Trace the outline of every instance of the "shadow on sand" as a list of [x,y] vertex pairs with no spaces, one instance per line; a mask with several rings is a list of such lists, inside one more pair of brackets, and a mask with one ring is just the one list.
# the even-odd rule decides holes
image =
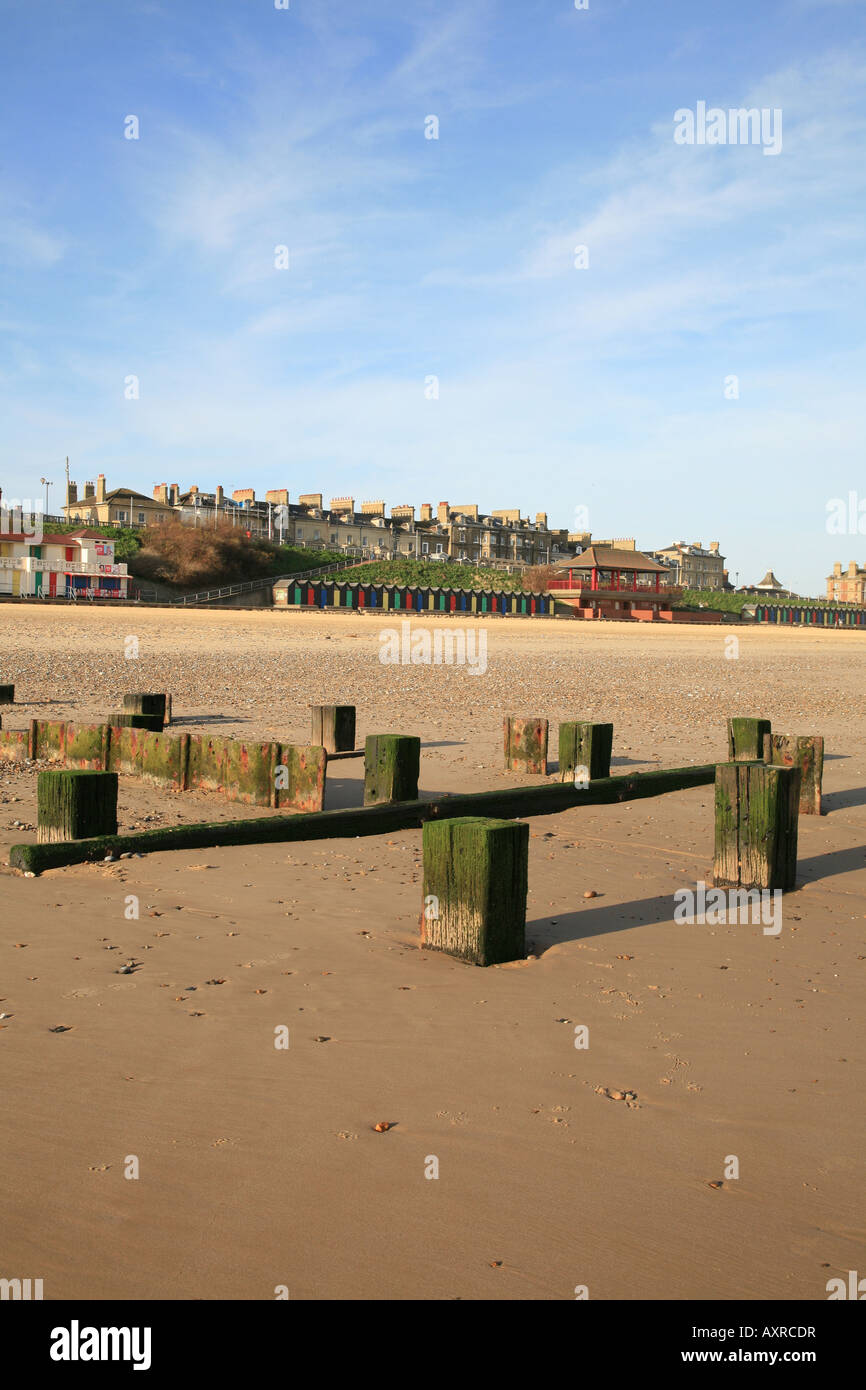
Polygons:
[[866,785],[835,792],[827,793],[822,796],[822,810],[825,814],[832,811],[866,805]]
[[533,945],[538,955],[555,945],[606,935],[643,926],[651,926],[672,921],[675,905],[672,889],[671,893],[624,903],[614,903],[610,905],[589,906],[551,918],[527,921],[526,928],[527,950]]

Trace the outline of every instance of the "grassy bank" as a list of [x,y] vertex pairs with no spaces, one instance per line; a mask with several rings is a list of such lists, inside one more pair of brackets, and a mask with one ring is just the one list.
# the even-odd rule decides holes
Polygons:
[[744,593],[702,589],[685,589],[681,598],[673,607],[680,609],[708,609],[718,611],[740,613],[745,605],[761,604],[783,606],[798,606],[819,608],[847,606],[826,599],[810,598],[796,598],[769,596],[752,593]]
[[425,587],[452,587],[470,589],[496,589],[512,591],[524,589],[526,581],[524,576],[494,569],[443,562],[400,558],[392,560],[371,562],[352,567],[345,577],[354,581]]

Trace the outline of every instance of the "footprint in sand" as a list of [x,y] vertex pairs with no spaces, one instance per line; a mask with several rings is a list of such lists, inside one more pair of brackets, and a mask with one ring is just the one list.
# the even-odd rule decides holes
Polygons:
[[600,1086],[594,1088],[595,1093],[618,1102],[625,1102],[628,1108],[640,1108],[636,1093],[632,1091],[623,1091]]

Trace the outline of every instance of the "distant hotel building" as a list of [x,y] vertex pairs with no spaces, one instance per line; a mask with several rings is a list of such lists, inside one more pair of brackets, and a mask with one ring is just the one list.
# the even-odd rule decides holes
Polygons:
[[421,504],[418,519],[414,505],[393,506],[388,517],[384,501],[363,501],[358,511],[353,497],[332,498],[327,508],[320,493],[303,494],[292,504],[285,488],[267,491],[264,500],[257,500],[253,489],[236,489],[229,498],[221,487],[206,493],[194,485],[182,493],[178,484],[157,484],[152,499],[128,487],[107,490],[104,474],[93,483],[86,483],[81,498],[75,483],[68,483],[64,514],[67,519],[93,524],[151,526],[176,518],[189,525],[207,527],[224,522],[244,528],[251,536],[268,537],[304,548],[336,550],[360,558],[436,558],[495,567],[545,565],[578,552],[591,541],[590,533],[573,533],[549,528],[546,513],[537,513],[534,521],[521,516],[519,509],[505,509],[483,514],[477,504],[452,505],[447,502]]
[[668,582],[683,588],[723,590],[727,587],[727,572],[724,567],[724,557],[719,552],[719,541],[710,542],[709,549],[704,549],[700,541],[689,544],[679,541],[667,547],[653,552],[655,558],[669,569]]
[[844,574],[841,562],[835,562],[832,574],[826,580],[826,599],[855,604],[862,606],[866,603],[866,568],[859,566],[856,561],[850,561]]

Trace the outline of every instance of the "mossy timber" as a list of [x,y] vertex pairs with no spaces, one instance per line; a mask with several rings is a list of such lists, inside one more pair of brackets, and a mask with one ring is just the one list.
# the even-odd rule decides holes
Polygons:
[[596,723],[585,721],[561,723],[559,730],[559,773],[561,781],[574,780],[575,772],[578,768],[586,769],[586,778],[590,781],[610,776],[613,729],[613,723]]
[[[78,725],[66,722],[31,720],[28,731],[0,729],[0,762],[43,759],[73,767],[112,772],[143,779],[179,792],[196,788],[215,791],[228,799],[301,812],[317,812],[323,810],[327,755],[325,748],[229,739],[206,735],[171,735],[161,725],[160,716],[128,714],[120,715],[122,724]],[[153,728],[137,727],[144,721],[157,725]],[[356,756],[355,752],[333,756]]]
[[116,834],[118,781],[116,774],[98,771],[77,769],[40,770],[37,781],[38,825],[37,833],[40,845],[83,841],[92,837]]
[[421,918],[421,943],[424,948],[440,951],[483,967],[524,958],[528,870],[529,827],[526,822],[476,817],[459,817],[452,819],[426,822],[423,827],[423,908]]
[[365,764],[364,805],[367,807],[399,802],[413,802],[417,799],[420,764],[420,738],[416,736],[380,734],[367,736],[365,743]]
[[465,816],[519,818],[558,813],[582,806],[615,804],[713,784],[717,765],[709,764],[683,768],[659,770],[603,779],[582,788],[556,783],[358,808],[173,827],[127,835],[104,836],[70,844],[20,844],[11,846],[9,863],[15,868],[35,873],[75,863],[99,861],[110,855],[229,846],[369,836],[422,827],[425,822]]
[[764,738],[771,733],[771,722],[767,719],[748,717],[734,717],[729,719],[727,724],[728,740],[728,761],[759,761],[763,759],[763,750]]
[[715,830],[714,885],[788,891],[796,887],[800,770],[796,767],[782,767],[754,761],[718,764],[715,776]]

